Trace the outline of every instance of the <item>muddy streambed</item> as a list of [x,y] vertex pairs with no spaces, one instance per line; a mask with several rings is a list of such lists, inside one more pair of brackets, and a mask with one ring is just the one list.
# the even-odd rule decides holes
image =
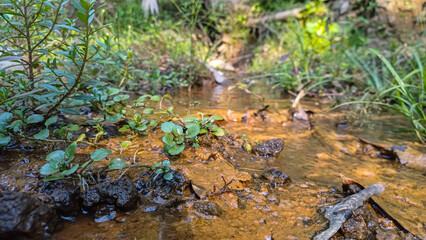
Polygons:
[[[124,171],[109,172],[102,184],[84,190],[65,182],[45,184],[40,182],[39,169],[45,162],[44,158],[47,153],[60,146],[40,146],[4,152],[0,157],[0,190],[29,193],[32,200],[22,201],[22,196],[9,195],[5,197],[34,206],[53,205],[54,211],[39,207],[45,215],[57,213],[62,219],[50,220],[26,210],[44,222],[57,221],[52,226],[43,224],[42,229],[51,228],[51,239],[309,239],[328,227],[328,221],[324,217],[321,208],[341,201],[344,196],[339,172],[365,186],[380,182],[386,184],[386,191],[374,198],[388,213],[419,238],[426,238],[426,186],[425,147],[414,142],[414,136],[401,134],[395,135],[389,131],[405,127],[405,121],[397,116],[385,115],[373,116],[359,128],[355,128],[345,120],[346,112],[323,112],[331,106],[327,101],[315,99],[304,99],[302,106],[315,112],[312,130],[306,121],[292,120],[288,110],[291,105],[290,97],[282,96],[266,85],[254,88],[253,93],[238,89],[220,86],[196,89],[190,93],[182,92],[164,104],[173,104],[181,115],[202,113],[222,115],[226,120],[219,123],[228,133],[222,138],[201,138],[199,148],[187,148],[177,157],[169,157],[163,152],[162,133],[157,130],[144,137],[134,138],[132,147],[120,153],[119,142],[126,140],[126,136],[117,136],[99,141],[102,145],[113,151],[111,158],[120,156],[127,161],[149,165],[167,159],[171,161],[174,177],[171,181],[153,177],[148,168],[131,168]],[[396,231],[397,227],[386,219],[375,214],[371,207],[365,206],[356,211],[354,215],[335,236],[336,239],[412,239],[409,235]],[[82,146],[77,149],[79,161],[84,162],[95,148],[87,146]],[[47,233],[42,230],[27,230],[35,235],[27,235],[22,238],[40,238]],[[272,139],[274,144],[265,150],[254,146]],[[250,143],[254,149],[250,152],[243,148],[244,143]],[[261,101],[260,96],[271,97]],[[99,165],[107,163],[100,160]]]

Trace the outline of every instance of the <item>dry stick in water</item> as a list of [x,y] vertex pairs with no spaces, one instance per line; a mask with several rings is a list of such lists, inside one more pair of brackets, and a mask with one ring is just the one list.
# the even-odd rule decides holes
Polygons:
[[329,207],[326,210],[325,217],[330,221],[328,229],[315,236],[313,239],[316,240],[326,240],[332,237],[340,228],[350,217],[355,209],[356,209],[363,205],[364,202],[373,196],[382,193],[385,189],[385,185],[381,183],[376,183],[357,193],[346,198],[339,203]]

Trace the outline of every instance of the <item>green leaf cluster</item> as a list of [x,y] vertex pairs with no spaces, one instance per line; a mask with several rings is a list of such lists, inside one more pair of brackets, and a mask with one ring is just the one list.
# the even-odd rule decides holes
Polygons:
[[164,161],[156,163],[151,166],[151,169],[155,171],[155,175],[156,174],[154,178],[160,175],[162,175],[165,180],[170,180],[173,178],[173,174],[170,171],[170,161],[168,160],[164,160]]
[[211,132],[214,135],[218,137],[224,136],[225,130],[213,123],[224,119],[218,115],[213,115],[209,117],[206,117],[201,114],[201,118],[194,116],[188,116],[183,119],[184,127],[181,126],[170,121],[162,123],[161,129],[166,135],[161,139],[165,144],[165,151],[171,155],[176,155],[182,152],[185,148],[185,140],[192,142],[192,147],[198,147],[199,143],[198,136],[204,134]]
[[[65,151],[61,150],[57,150],[50,153],[46,156],[47,163],[43,165],[40,169],[40,174],[48,176],[43,181],[49,181],[63,179],[67,178],[76,173],[80,166],[80,174],[82,173],[82,171],[95,162],[99,161],[107,157],[112,151],[105,149],[97,149],[91,154],[90,159],[83,164],[81,166],[77,163],[72,163],[74,158],[77,147],[77,140],[68,146]],[[116,170],[120,164],[115,159],[113,166]]]
[[176,124],[172,122],[163,122],[161,126],[161,130],[166,134],[162,139],[162,141],[166,144],[165,147],[165,151],[171,155],[177,155],[183,151],[185,147],[185,146],[184,142],[185,138],[182,126]]

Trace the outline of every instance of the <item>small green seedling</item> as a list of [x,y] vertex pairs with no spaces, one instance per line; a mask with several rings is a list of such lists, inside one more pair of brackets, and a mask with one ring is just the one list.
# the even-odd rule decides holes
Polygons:
[[49,181],[63,179],[74,174],[75,175],[77,170],[80,166],[80,174],[89,166],[93,164],[93,162],[99,161],[103,159],[109,155],[112,151],[105,149],[98,149],[90,155],[90,159],[82,165],[75,163],[71,163],[74,158],[75,153],[77,146],[77,140],[68,146],[65,151],[57,150],[52,152],[46,156],[47,163],[40,168],[40,174],[48,176],[43,181]]
[[209,117],[204,116],[204,114],[200,113],[201,117],[202,118],[199,118],[195,116],[188,116],[183,119],[184,122],[187,123],[186,126],[193,126],[197,125],[200,129],[198,135],[205,134],[205,133],[210,132],[214,135],[218,137],[224,136],[226,132],[223,128],[221,128],[215,124],[214,125],[215,121],[217,121],[224,120],[222,116],[217,115],[213,115]]
[[129,120],[127,124],[123,126],[118,130],[121,132],[130,131],[132,134],[133,135],[129,137],[132,138],[133,138],[137,136],[138,135],[146,135],[147,133],[147,124],[149,123],[148,120],[143,119],[141,115],[139,113],[135,113],[133,117],[133,120]]
[[97,143],[102,136],[108,134],[104,131],[103,127],[104,123],[103,124],[104,118],[99,118],[97,119],[92,120],[88,120],[85,122],[89,124],[93,124],[93,126],[92,127],[97,130],[97,132],[94,138],[93,137],[93,142],[96,143]]
[[251,144],[250,144],[248,139],[246,138],[246,134],[243,134],[241,138],[244,142],[243,146],[246,150],[250,152],[252,149]]
[[225,130],[213,123],[218,120],[223,120],[223,117],[217,115],[213,115],[208,118],[200,114],[201,118],[194,116],[189,116],[180,121],[184,123],[184,128],[181,126],[172,122],[164,122],[161,126],[162,131],[166,133],[162,140],[165,144],[165,151],[171,155],[177,155],[185,149],[185,139],[190,141],[194,147],[199,147],[199,143],[198,136],[204,134],[211,132],[214,135],[218,137],[224,136]]
[[156,174],[154,178],[162,174],[164,174],[163,177],[165,180],[170,180],[173,178],[173,174],[170,171],[170,161],[168,160],[164,160],[164,161],[153,164],[151,167],[152,170],[156,170],[155,171]]
[[184,142],[185,137],[184,136],[183,128],[180,126],[172,122],[164,122],[161,126],[161,130],[167,134],[162,138],[162,141],[166,144],[165,147],[165,151],[171,155],[177,155],[183,151],[185,147]]

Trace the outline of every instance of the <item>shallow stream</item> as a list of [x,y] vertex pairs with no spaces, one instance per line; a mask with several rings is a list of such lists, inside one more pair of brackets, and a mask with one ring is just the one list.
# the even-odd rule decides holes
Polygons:
[[[52,239],[270,239],[309,239],[327,226],[327,221],[318,214],[318,208],[335,202],[341,191],[340,173],[365,186],[380,182],[386,185],[386,191],[373,198],[390,214],[415,235],[426,239],[426,167],[411,163],[404,165],[384,157],[382,149],[394,146],[407,146],[422,158],[426,153],[425,147],[415,142],[414,136],[407,134],[392,134],[392,130],[406,127],[405,119],[392,115],[373,115],[359,128],[344,120],[348,113],[341,111],[326,112],[331,106],[330,102],[313,98],[302,99],[302,107],[314,112],[312,130],[307,121],[291,120],[288,110],[291,106],[291,96],[283,96],[268,85],[258,85],[251,89],[251,93],[242,89],[219,86],[194,89],[190,92],[182,92],[166,103],[175,106],[181,115],[202,113],[223,115],[226,121],[220,124],[229,133],[236,135],[239,140],[244,135],[252,144],[277,137],[284,140],[284,150],[275,158],[263,158],[255,157],[244,150],[234,150],[228,157],[226,148],[223,155],[202,148],[183,152],[180,157],[172,160],[173,168],[185,174],[193,183],[212,193],[214,185],[219,189],[223,184],[222,176],[227,181],[238,180],[229,186],[240,193],[227,192],[212,199],[217,205],[211,209],[217,213],[201,213],[193,200],[172,208],[157,208],[148,204],[127,213],[117,211],[113,220],[98,223],[89,215],[78,216],[72,221],[65,221],[61,230],[54,234]],[[1,157],[2,185],[12,181],[5,171],[24,172],[27,178],[32,169],[38,169],[43,161],[43,153],[28,152]],[[135,162],[151,164],[165,159],[164,153],[157,149],[162,149],[161,133],[154,133],[147,137],[137,137],[129,151],[121,154],[130,161],[136,148],[145,149],[136,155]],[[291,185],[273,190],[261,187],[254,189],[247,188],[247,183],[267,169],[279,169],[292,179]],[[102,142],[114,148],[126,137],[119,137]],[[265,111],[258,111],[266,106],[270,105]],[[263,100],[258,96],[270,96]],[[79,150],[84,155],[88,150]],[[138,174],[133,170],[128,174]],[[19,177],[15,177],[14,182],[19,181]]]

